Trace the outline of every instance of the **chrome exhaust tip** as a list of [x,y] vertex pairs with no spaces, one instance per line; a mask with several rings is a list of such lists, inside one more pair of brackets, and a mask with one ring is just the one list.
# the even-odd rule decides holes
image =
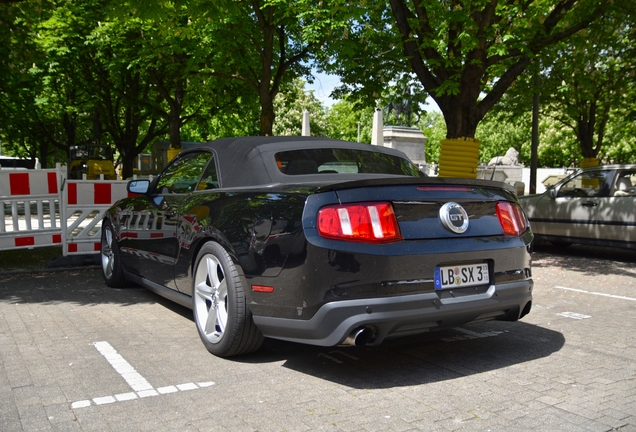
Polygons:
[[343,342],[342,345],[349,346],[363,346],[367,344],[371,341],[375,334],[374,328],[369,327],[359,327],[352,332]]

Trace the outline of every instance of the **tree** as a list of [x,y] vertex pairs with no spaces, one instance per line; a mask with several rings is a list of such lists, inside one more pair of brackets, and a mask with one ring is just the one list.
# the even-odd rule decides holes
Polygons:
[[418,125],[428,140],[425,145],[425,157],[428,164],[439,161],[440,153],[440,142],[446,135],[446,127],[443,116],[440,112],[432,110],[421,117]]
[[283,85],[281,90],[274,103],[276,119],[273,126],[273,134],[282,136],[301,135],[302,129],[303,112],[306,110],[310,113],[310,127],[311,135],[318,136],[325,136],[328,128],[325,110],[321,103],[315,96],[313,91],[304,91],[305,80],[297,79],[290,83]]
[[356,103],[345,97],[330,107],[327,111],[327,136],[334,138],[355,142],[359,141],[370,145],[372,138],[374,107],[369,105],[365,106]]
[[636,103],[636,94],[631,86],[636,78],[636,51],[632,43],[636,35],[635,22],[629,23],[624,14],[618,16],[610,14],[599,19],[589,28],[576,35],[571,44],[559,46],[555,53],[560,58],[544,71],[542,93],[545,107],[544,112],[552,117],[564,126],[572,130],[579,141],[583,158],[596,159],[601,151],[609,122],[614,114],[624,114],[626,110],[633,110]]
[[211,24],[205,20],[192,20],[188,18],[187,8],[170,8],[161,17],[144,20],[146,24],[141,35],[142,42],[141,49],[134,63],[147,72],[163,101],[158,108],[168,125],[170,143],[173,148],[181,148],[181,128],[189,122],[219,115],[221,111],[239,107],[236,101],[248,98],[246,86],[241,82],[214,77],[210,72],[226,62],[228,57],[217,49],[217,44],[208,36],[216,30],[216,23]]
[[[14,34],[9,43],[9,49],[15,53],[9,67],[11,78],[7,90],[9,108],[5,111],[11,114],[0,121],[7,121],[4,129],[7,141],[21,147],[32,157],[38,156],[43,167],[47,166],[48,155],[54,154],[57,160],[57,148],[67,152],[71,146],[89,141],[91,136],[92,108],[85,105],[88,101],[86,88],[75,79],[77,68],[81,64],[87,50],[83,43],[83,38],[88,30],[85,9],[99,9],[94,2],[87,2],[74,8],[63,1],[37,2],[26,2],[8,6],[9,26],[9,33]],[[14,61],[18,58],[22,59],[20,66]],[[82,18],[74,17],[77,11]],[[74,25],[66,26],[72,20]]]
[[260,120],[260,135],[271,135],[275,116],[274,101],[283,83],[304,76],[311,80],[310,70],[307,65],[312,53],[324,39],[324,33],[320,29],[324,21],[315,17],[313,3],[309,0],[221,0],[213,2],[202,0],[195,1],[183,0],[150,2],[135,0],[128,4],[115,7],[116,13],[122,16],[132,13],[142,17],[164,17],[174,11],[182,13],[193,22],[200,22],[199,27],[207,26],[207,31],[203,36],[215,53],[203,67],[201,74],[238,81],[249,87],[258,97],[261,107]]
[[87,64],[84,73],[85,82],[93,89],[93,99],[98,111],[106,133],[110,136],[120,156],[122,165],[122,174],[124,178],[132,176],[135,157],[156,139],[167,132],[168,126],[162,115],[160,105],[162,97],[157,91],[148,71],[138,62],[139,54],[143,49],[143,32],[150,24],[138,19],[129,19],[124,21],[113,19],[98,24],[87,39],[88,45],[93,48],[92,62]]
[[[558,127],[566,129],[561,134],[567,136],[566,142],[578,141],[579,148],[575,153],[585,159],[603,159],[614,161],[629,161],[628,156],[631,152],[613,148],[626,146],[625,141],[632,140],[632,124],[636,116],[636,94],[632,85],[636,77],[636,50],[632,42],[636,36],[634,5],[617,1],[587,28],[572,36],[567,42],[561,42],[547,49],[541,62],[537,62],[513,84],[507,94],[495,108],[499,116],[504,116],[510,119],[524,116],[531,105],[531,99],[533,91],[539,91],[541,100],[541,114],[544,120],[548,117],[558,123]],[[537,87],[534,80],[537,75],[541,78]],[[571,152],[566,152],[569,159],[575,155]],[[558,161],[567,166],[570,162]]]
[[383,2],[368,2],[369,7],[361,8],[361,14],[352,18],[343,35],[344,41],[333,44],[337,51],[329,50],[330,56],[322,67],[343,75],[345,85],[354,91],[362,85],[367,93],[377,93],[378,83],[387,82],[397,75],[412,72],[439,106],[445,118],[448,138],[474,137],[478,124],[535,57],[547,47],[564,40],[589,25],[610,0],[583,0],[487,0],[390,0],[390,11],[383,7]]

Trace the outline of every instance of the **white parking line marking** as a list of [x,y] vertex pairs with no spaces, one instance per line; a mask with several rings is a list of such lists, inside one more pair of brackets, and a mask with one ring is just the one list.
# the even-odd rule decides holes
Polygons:
[[154,389],[151,384],[146,380],[120,355],[117,352],[108,342],[96,342],[94,345],[98,351],[102,354],[111,365],[126,381],[133,390],[137,392]]
[[591,318],[591,316],[577,313],[571,312],[562,312],[564,313],[559,313],[556,315],[562,316],[567,318],[578,319],[580,320],[583,319]]
[[555,288],[571,291],[583,293],[588,294],[601,296],[623,300],[636,301],[636,298],[634,298],[622,296],[613,295],[604,293],[594,292],[578,289],[565,287],[561,286],[555,286]]
[[167,386],[165,387],[157,388],[157,391],[161,394],[165,394],[174,393],[180,391],[174,386]]
[[98,405],[102,405],[161,395],[209,387],[215,385],[215,382],[186,383],[173,386],[167,386],[156,389],[142,376],[107,342],[101,341],[93,344],[112,366],[122,377],[135,392],[122,393],[112,396],[99,397],[88,400],[76,401],[71,404],[71,409],[86,408],[93,404]]
[[126,393],[115,395],[115,397],[117,400],[118,401],[123,401],[136,399],[138,397],[136,393],[132,392],[128,393]]
[[178,385],[176,386],[179,390],[184,391],[186,391],[196,389],[199,387],[196,384],[192,383],[187,383],[185,384]]

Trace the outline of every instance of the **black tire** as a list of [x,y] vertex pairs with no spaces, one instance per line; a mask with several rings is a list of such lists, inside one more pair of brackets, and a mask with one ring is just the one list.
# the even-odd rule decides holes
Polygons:
[[101,266],[103,278],[107,286],[114,288],[120,288],[126,286],[127,282],[124,273],[123,268],[119,254],[119,249],[115,234],[111,222],[106,218],[102,224],[102,230],[100,251],[101,259]]
[[244,290],[235,266],[228,254],[222,246],[214,242],[208,242],[202,246],[197,257],[193,271],[193,285],[192,306],[194,318],[200,338],[208,351],[213,354],[220,357],[227,357],[250,353],[258,349],[262,345],[264,337],[253,322],[251,313],[247,305]]

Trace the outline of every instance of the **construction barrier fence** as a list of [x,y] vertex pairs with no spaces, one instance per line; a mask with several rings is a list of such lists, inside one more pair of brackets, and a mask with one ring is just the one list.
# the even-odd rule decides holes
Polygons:
[[58,164],[55,169],[19,170],[0,170],[0,201],[2,205],[2,213],[0,217],[0,250],[6,250],[61,245],[64,256],[76,254],[99,253],[101,237],[101,221],[108,208],[117,201],[130,195],[126,189],[127,181],[89,180],[74,180],[66,178],[66,169]]

